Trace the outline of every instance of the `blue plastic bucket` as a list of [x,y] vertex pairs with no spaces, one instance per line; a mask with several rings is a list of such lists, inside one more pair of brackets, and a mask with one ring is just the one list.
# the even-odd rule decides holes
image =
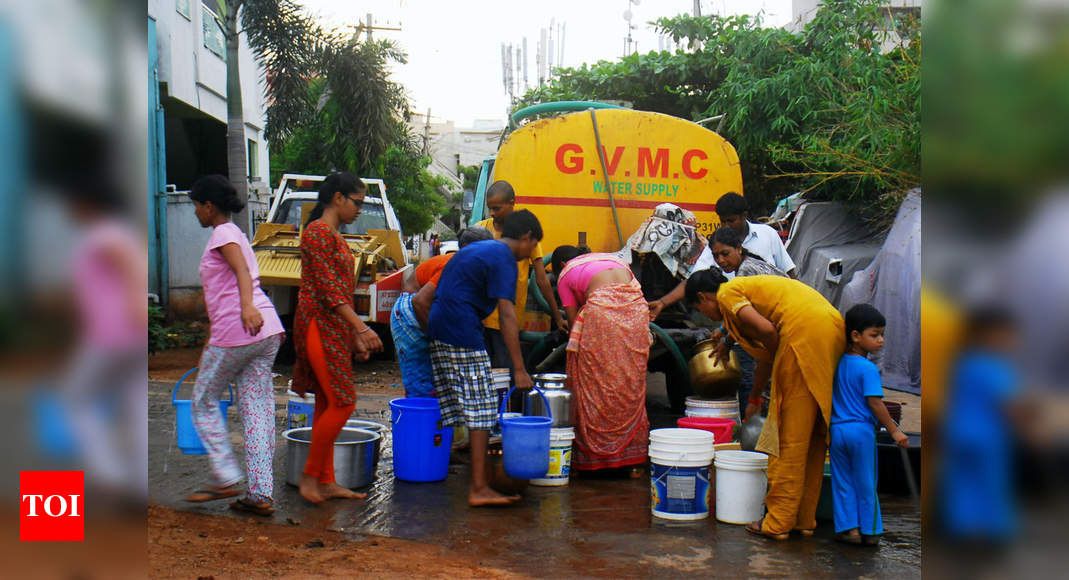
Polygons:
[[[176,416],[176,428],[177,446],[185,454],[206,454],[206,450],[203,445],[195,428],[192,415],[192,399],[177,399],[178,390],[187,376],[199,369],[195,367],[183,374],[175,385],[172,395],[172,404],[175,408]],[[233,403],[233,387],[228,385],[230,400],[220,400],[219,405],[225,427],[228,407]]]
[[58,392],[50,389],[41,388],[34,391],[31,402],[35,425],[36,438],[39,446],[44,453],[59,458],[71,458],[76,456],[79,450],[79,444],[70,424],[69,414],[64,405],[62,397]]
[[697,467],[683,467],[664,465],[653,462],[651,466],[651,495],[653,515],[661,518],[675,520],[696,520],[709,518],[710,471],[709,466]]
[[309,392],[305,398],[291,390],[288,392],[287,413],[287,429],[292,429],[304,427],[311,427],[314,419],[315,395]]
[[438,399],[429,397],[396,398],[389,403],[391,411],[394,472],[395,478],[410,482],[431,482],[444,480],[448,473],[449,457],[454,433],[451,427],[443,427]]
[[651,511],[654,516],[665,519],[687,521],[709,518],[710,492],[710,465],[715,457],[714,438],[712,433],[701,430],[685,428],[667,428],[650,431],[649,453],[651,464]]
[[[553,418],[524,416],[518,417],[504,417],[505,406],[515,388],[508,392],[499,411],[499,420],[502,427],[502,443],[504,471],[511,477],[518,479],[533,479],[542,478],[548,473],[550,462],[550,436]],[[550,414],[550,407],[540,389],[532,387],[542,396],[546,412]]]

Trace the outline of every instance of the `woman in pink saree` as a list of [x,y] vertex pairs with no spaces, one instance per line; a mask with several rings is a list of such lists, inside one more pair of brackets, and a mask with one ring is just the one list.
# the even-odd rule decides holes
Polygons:
[[574,246],[561,246],[554,251],[554,270],[558,275],[558,289],[570,326],[566,366],[576,410],[576,437],[571,466],[579,470],[588,470],[629,467],[644,464],[647,459],[649,425],[645,407],[646,371],[651,342],[649,332],[649,307],[628,265],[612,254],[579,254]]

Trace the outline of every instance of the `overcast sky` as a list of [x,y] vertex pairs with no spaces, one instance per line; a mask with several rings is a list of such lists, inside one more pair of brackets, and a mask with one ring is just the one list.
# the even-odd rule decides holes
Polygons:
[[[430,107],[433,122],[452,120],[460,126],[470,126],[475,119],[504,119],[509,102],[502,82],[501,43],[520,45],[526,35],[528,50],[528,85],[537,83],[535,56],[541,28],[550,28],[551,21],[564,27],[562,64],[566,67],[618,58],[623,54],[627,25],[623,13],[630,8],[634,30],[630,31],[640,53],[658,49],[658,37],[648,22],[662,16],[671,16],[693,10],[693,0],[642,0],[636,5],[630,0],[536,0],[525,2],[510,0],[298,0],[326,26],[338,28],[357,25],[372,11],[376,26],[401,27],[401,31],[374,31],[375,37],[395,39],[408,54],[409,63],[395,67],[394,78],[408,89],[414,111],[424,114]],[[701,13],[755,13],[763,10],[765,26],[779,26],[790,21],[791,0],[702,0]],[[555,50],[554,62],[560,55]]]

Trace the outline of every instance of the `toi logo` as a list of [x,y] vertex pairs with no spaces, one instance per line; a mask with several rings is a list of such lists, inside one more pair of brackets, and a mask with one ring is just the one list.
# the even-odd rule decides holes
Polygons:
[[80,471],[21,471],[20,476],[20,541],[84,541],[84,473]]

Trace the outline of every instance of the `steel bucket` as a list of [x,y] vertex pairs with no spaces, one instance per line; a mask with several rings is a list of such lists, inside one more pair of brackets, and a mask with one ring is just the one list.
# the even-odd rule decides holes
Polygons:
[[[381,435],[373,431],[361,429],[343,428],[334,442],[334,458],[335,480],[340,486],[351,489],[364,487],[370,484],[375,474],[375,451]],[[311,427],[303,427],[285,431],[283,435],[287,443],[286,483],[297,486],[309,453],[311,437]]]
[[359,419],[351,419],[346,422],[346,428],[368,430],[379,434],[380,438],[375,441],[375,445],[373,473],[377,473],[381,452],[381,448],[387,429],[383,424],[371,421]]
[[[567,375],[559,373],[544,373],[532,375],[532,378],[539,391],[532,389],[525,394],[525,416],[550,416],[552,420],[552,428],[558,428],[574,426],[574,411],[572,407],[572,394],[567,385]],[[548,403],[549,409],[545,409]]]

